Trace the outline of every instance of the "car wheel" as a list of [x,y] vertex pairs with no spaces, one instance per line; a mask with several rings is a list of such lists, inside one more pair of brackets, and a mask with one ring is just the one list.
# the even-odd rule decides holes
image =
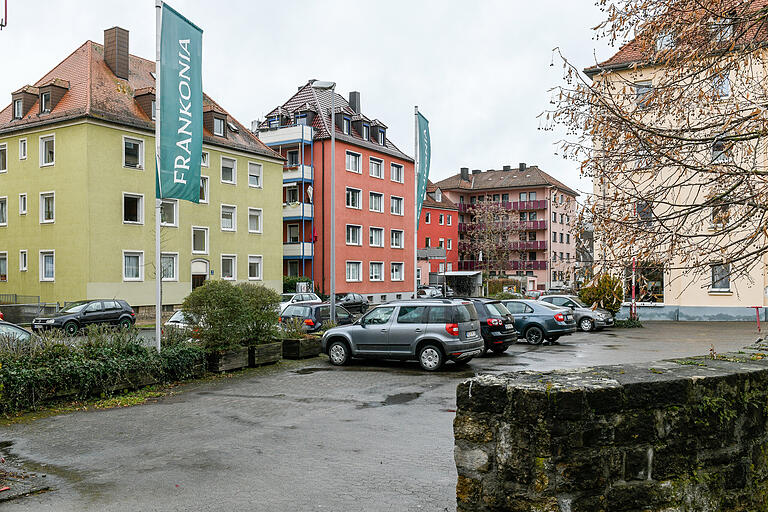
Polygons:
[[505,345],[501,344],[503,345],[497,345],[492,347],[491,350],[494,354],[499,355],[503,353],[507,350],[508,346],[509,345]]
[[331,364],[338,366],[345,365],[349,360],[350,356],[348,347],[345,342],[341,341],[333,341],[328,350],[329,357]]
[[418,355],[418,358],[421,368],[427,371],[436,371],[442,367],[444,360],[442,351],[436,345],[429,344],[421,348]]
[[589,332],[593,330],[594,328],[594,324],[593,320],[587,317],[580,319],[579,326],[580,330],[584,331],[585,332]]
[[542,343],[544,339],[544,334],[541,328],[537,326],[530,326],[525,332],[525,338],[528,343],[533,345],[537,345]]
[[125,329],[129,329],[132,327],[132,323],[130,319],[126,318],[124,318],[120,320],[118,324],[120,328]]
[[72,321],[65,323],[63,327],[64,331],[69,335],[72,336],[76,335],[79,329],[79,327],[77,323],[73,321]]

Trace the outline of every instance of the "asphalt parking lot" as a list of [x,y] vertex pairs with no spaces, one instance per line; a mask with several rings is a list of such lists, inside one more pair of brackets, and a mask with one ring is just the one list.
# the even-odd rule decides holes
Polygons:
[[211,382],[190,384],[180,393],[146,405],[92,412],[79,412],[6,427],[0,433],[0,452],[12,464],[30,471],[45,472],[53,491],[2,504],[4,511],[202,511],[215,510],[244,511],[432,511],[455,510],[452,422],[455,414],[455,387],[462,379],[478,374],[648,361],[708,353],[713,345],[717,353],[739,349],[759,337],[753,323],[648,323],[644,329],[615,329],[561,338],[560,344],[549,346],[515,345],[506,354],[473,360],[468,367],[456,368],[450,363],[440,372],[429,374],[420,370],[417,363],[358,361],[344,367],[332,367],[324,357]]

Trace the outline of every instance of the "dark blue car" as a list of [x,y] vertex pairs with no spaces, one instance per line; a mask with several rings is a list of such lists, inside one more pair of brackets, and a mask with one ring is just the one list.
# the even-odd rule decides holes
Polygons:
[[576,331],[576,323],[573,313],[570,309],[535,300],[523,299],[510,299],[501,301],[514,317],[514,325],[520,337],[525,339],[530,344],[541,344],[544,340],[552,343],[564,335],[568,335]]

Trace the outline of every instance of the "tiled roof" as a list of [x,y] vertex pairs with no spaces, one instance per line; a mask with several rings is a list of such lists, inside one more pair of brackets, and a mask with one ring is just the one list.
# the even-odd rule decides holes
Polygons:
[[428,181],[426,189],[426,195],[423,203],[423,207],[435,208],[452,210],[456,210],[458,209],[457,205],[443,194],[441,194],[441,200],[437,201],[435,198],[435,193],[438,188],[432,181]]
[[538,186],[552,186],[574,197],[580,194],[535,166],[528,166],[521,172],[519,168],[506,171],[502,170],[490,170],[474,174],[470,173],[468,181],[461,178],[461,174],[457,174],[434,184],[444,190],[488,190],[495,189],[528,188]]
[[[330,115],[332,91],[315,89],[310,86],[316,80],[310,80],[300,88],[290,99],[267,114],[267,119],[260,125],[260,129],[267,129],[270,117],[278,115],[285,115],[291,117],[294,113],[309,110],[319,114],[314,118],[312,125],[315,130],[315,140],[330,138],[330,127],[335,127],[335,135],[337,140],[344,140],[372,150],[387,153],[409,161],[414,160],[404,153],[386,137],[384,147],[377,143],[363,139],[352,127],[349,135],[343,133],[332,120]],[[336,113],[344,113],[349,115],[352,120],[370,120],[366,116],[353,110],[346,99],[337,93],[333,93],[335,97],[334,103]],[[375,119],[371,122],[371,126],[379,126],[385,129],[387,128],[381,121]]]
[[[85,116],[143,129],[154,130],[154,123],[144,112],[134,98],[137,93],[154,92],[155,80],[152,74],[155,69],[155,62],[132,55],[129,56],[129,80],[116,77],[104,60],[104,50],[101,44],[87,41],[34,84],[34,87],[22,87],[18,92],[26,89],[37,95],[37,88],[47,84],[62,85],[69,88],[50,113],[40,113],[39,100],[30,109],[22,119],[13,119],[11,104],[0,111],[0,134],[17,130]],[[237,149],[270,157],[282,159],[280,155],[270,149],[209,97],[203,94],[203,110],[212,109],[227,115],[227,120],[239,128],[239,132],[229,131],[226,138],[214,136],[211,132],[204,130],[203,137],[204,142]]]

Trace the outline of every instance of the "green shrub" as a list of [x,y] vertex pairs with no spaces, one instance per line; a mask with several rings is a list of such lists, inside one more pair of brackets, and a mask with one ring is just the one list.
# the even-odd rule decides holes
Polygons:
[[247,302],[242,288],[222,280],[210,280],[190,293],[185,299],[182,305],[182,311],[191,318],[198,319],[195,325],[197,335],[208,352],[223,352],[241,347],[247,335],[246,321],[247,311]]
[[160,353],[161,365],[165,381],[178,381],[193,378],[199,375],[205,364],[206,360],[206,356],[205,349],[198,343],[185,342],[170,346],[166,348],[162,348]]
[[500,292],[491,296],[491,298],[497,300],[501,300],[518,299],[523,298],[523,296],[519,294],[515,293],[505,292]]
[[581,300],[589,306],[596,303],[599,306],[609,311],[615,316],[620,309],[623,297],[623,289],[622,282],[619,278],[606,274],[602,274],[594,280],[592,285],[581,288],[578,293]]
[[246,303],[246,308],[244,321],[245,341],[248,345],[253,345],[269,343],[277,336],[277,328],[279,316],[279,309],[280,295],[271,289],[259,284],[242,283],[237,286],[241,289]]
[[305,277],[287,276],[283,276],[283,293],[295,293],[297,290],[297,283],[302,282],[312,282],[311,278]]
[[303,322],[301,319],[294,317],[290,317],[281,324],[280,337],[284,339],[296,339],[305,337],[306,333]]
[[614,326],[617,328],[642,328],[644,327],[640,321],[635,319],[628,319],[624,320],[616,320]]

